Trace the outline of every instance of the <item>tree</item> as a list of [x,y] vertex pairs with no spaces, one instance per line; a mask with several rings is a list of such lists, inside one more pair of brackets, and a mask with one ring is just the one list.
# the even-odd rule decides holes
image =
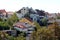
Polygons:
[[41,20],[43,24],[43,26],[45,26],[47,25],[47,19],[45,17]]
[[[53,23],[55,24],[52,26],[53,25],[49,26],[53,28],[50,29],[46,27],[42,27],[38,26],[40,24],[35,23],[37,30],[38,31],[34,31],[31,35],[30,40],[59,40],[60,38],[60,27],[58,27],[57,23]],[[37,24],[37,25],[36,26],[36,24]],[[56,36],[57,36],[57,37],[56,38]]]
[[9,29],[8,23],[5,21],[0,21],[0,30],[5,30]]
[[18,21],[19,20],[15,12],[11,17],[10,20],[14,21],[12,22],[14,23]]
[[1,19],[0,22],[0,27],[1,31],[3,29],[9,29],[10,26],[10,30],[12,28],[13,24],[19,21],[19,20],[16,14],[14,13],[11,17],[4,21],[4,20],[0,18]]
[[35,20],[34,25],[35,25],[37,30],[38,30],[42,27],[39,25],[39,22],[38,24]]
[[41,28],[39,24],[36,22],[34,22],[34,24],[36,27],[36,31],[32,31],[34,32],[31,34],[30,40],[38,40],[39,38],[38,34],[40,33],[37,31],[40,31],[40,27]]
[[19,20],[16,14],[14,13],[11,17],[7,19],[7,23],[9,24],[10,30],[12,28],[13,24],[19,21]]

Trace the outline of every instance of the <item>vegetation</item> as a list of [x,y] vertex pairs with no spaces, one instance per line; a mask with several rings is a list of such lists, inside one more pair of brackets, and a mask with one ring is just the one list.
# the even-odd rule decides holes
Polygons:
[[19,20],[16,14],[14,13],[11,17],[7,19],[7,23],[9,24],[10,30],[12,28],[13,24],[17,22],[18,20],[19,22]]
[[13,24],[17,22],[19,20],[15,13],[11,16],[11,17],[6,20],[5,18],[5,20],[1,19],[0,22],[0,26],[1,30],[4,29],[9,29],[10,26],[10,30],[12,28]]
[[60,16],[57,16],[57,19],[60,19]]
[[41,20],[43,24],[45,27],[47,24],[47,19],[45,17]]
[[[60,40],[60,28],[56,22],[51,25],[50,24],[50,28],[49,26],[47,27],[42,27],[36,22],[35,21],[36,28],[35,32],[34,30],[30,37],[30,40]],[[12,27],[13,23],[15,23],[19,20],[18,19],[15,14],[12,16],[12,17],[5,21],[1,20],[0,23],[0,27],[4,27],[2,28],[4,29],[8,27]],[[11,40],[26,40],[26,37],[24,37],[24,33],[19,34],[19,36],[17,37],[9,36],[8,34],[1,32],[0,33],[0,40],[6,40],[4,39]],[[43,21],[44,23],[44,20]],[[3,35],[3,36],[2,37],[2,35]]]
[[[3,32],[0,32],[0,40],[26,40],[26,38],[22,35],[21,34],[17,37],[10,36],[7,34]],[[22,32],[22,34],[23,34],[23,33]]]
[[53,27],[51,28],[47,27],[49,28],[44,27],[40,27],[38,23],[35,23],[37,27],[36,26],[37,30],[38,31],[34,31],[31,35],[30,40],[60,40],[60,28],[57,24],[56,21],[54,24],[49,27]]
[[[48,25],[48,27],[42,27],[39,25],[39,23],[36,22],[34,22],[35,24],[34,24],[36,27],[35,31],[34,31],[31,33],[30,40],[60,40],[60,27],[58,26],[57,22],[55,22],[52,25]],[[0,18],[0,30],[6,30],[10,28],[10,31],[13,27],[12,27],[14,23],[18,22],[19,20],[15,13],[14,13],[15,14],[10,17],[10,18],[7,19],[7,20],[4,20]],[[10,36],[6,33],[5,32],[2,32],[0,31],[0,40],[26,40],[26,36],[24,32],[19,34],[17,37]],[[45,16],[45,14],[44,11],[35,10],[38,11],[38,13],[39,15],[44,15]],[[44,23],[45,26],[47,21],[45,18],[42,19],[43,24]],[[26,14],[25,17],[29,17],[29,14]],[[41,13],[44,13],[44,14],[41,14]],[[58,17],[58,20],[60,17]],[[40,14],[39,13],[40,13]]]

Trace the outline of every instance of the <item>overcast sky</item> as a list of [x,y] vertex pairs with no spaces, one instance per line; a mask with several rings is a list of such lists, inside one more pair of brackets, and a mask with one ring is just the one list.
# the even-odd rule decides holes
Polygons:
[[0,0],[0,9],[6,9],[8,11],[16,11],[22,8],[23,7],[28,7],[26,6],[31,7],[34,9],[41,9],[51,13],[53,13],[57,12],[55,13],[60,12],[60,0]]

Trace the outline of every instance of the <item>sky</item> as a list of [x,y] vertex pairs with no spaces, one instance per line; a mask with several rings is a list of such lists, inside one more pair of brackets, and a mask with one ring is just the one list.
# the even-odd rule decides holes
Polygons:
[[32,7],[34,9],[38,9],[43,10],[47,12],[53,13],[57,13],[60,12],[60,0],[0,0],[0,9],[5,9],[7,11],[17,11],[23,7]]

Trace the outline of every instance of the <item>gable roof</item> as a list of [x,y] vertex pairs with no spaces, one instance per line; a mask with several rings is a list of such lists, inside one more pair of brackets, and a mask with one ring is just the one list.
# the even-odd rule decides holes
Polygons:
[[31,19],[27,18],[23,18],[19,21],[22,22],[27,23],[33,25],[34,25],[33,21]]
[[18,22],[13,25],[14,26],[21,28],[25,28],[25,27],[22,22]]
[[6,15],[8,13],[4,10],[6,9],[4,9],[0,10],[0,12],[1,14]]
[[8,13],[4,10],[6,9],[2,9],[1,11],[0,9],[0,12],[4,13]]
[[16,23],[12,25],[15,27],[22,28],[26,28],[31,27],[33,26],[27,23],[19,22]]

